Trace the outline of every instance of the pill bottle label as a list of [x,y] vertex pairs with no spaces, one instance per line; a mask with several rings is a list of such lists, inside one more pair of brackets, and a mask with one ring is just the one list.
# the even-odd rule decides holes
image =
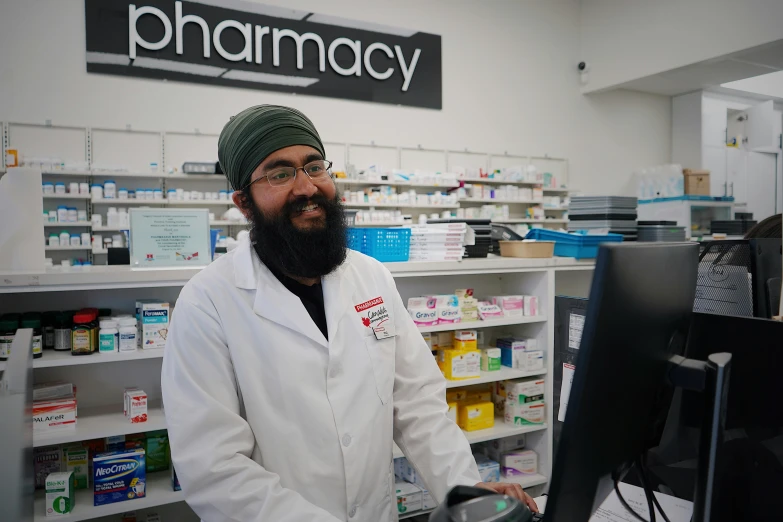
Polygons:
[[34,335],[32,338],[32,351],[33,355],[37,355],[42,354],[42,335]]
[[11,345],[14,339],[15,335],[0,335],[0,359],[7,359],[10,357],[11,349]]
[[81,328],[72,331],[72,346],[71,351],[74,353],[92,353],[92,332],[86,328]]
[[45,337],[45,341],[44,345],[48,348],[53,348],[55,343],[55,333],[53,328],[47,328],[44,333]]
[[112,333],[108,334],[100,334],[99,339],[99,351],[103,353],[104,352],[115,352],[115,344],[116,336]]
[[119,351],[133,351],[137,349],[137,342],[136,337],[137,337],[135,332],[131,333],[119,333]]

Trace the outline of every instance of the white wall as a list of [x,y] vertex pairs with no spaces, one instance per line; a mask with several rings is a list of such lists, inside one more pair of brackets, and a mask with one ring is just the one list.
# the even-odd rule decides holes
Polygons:
[[231,114],[259,102],[293,105],[312,117],[324,140],[429,147],[565,157],[570,160],[571,187],[591,193],[635,193],[630,174],[638,168],[670,161],[670,98],[622,91],[583,97],[573,63],[579,58],[579,0],[512,1],[408,0],[393,2],[350,0],[270,0],[266,3],[442,34],[443,72],[443,110],[439,111],[220,87],[89,74],[85,72],[84,16],[82,0],[3,0],[0,10],[0,120],[95,126],[142,129],[218,132]]
[[590,81],[584,92],[592,92],[616,86],[633,80],[764,44],[783,38],[783,2],[776,0],[671,0],[637,1],[619,0],[581,0],[581,58],[591,63]]

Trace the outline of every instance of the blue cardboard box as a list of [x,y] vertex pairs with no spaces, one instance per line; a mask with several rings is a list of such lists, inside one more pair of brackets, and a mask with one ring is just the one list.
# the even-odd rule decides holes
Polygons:
[[97,454],[93,460],[94,506],[98,506],[146,497],[146,473],[145,452],[143,448],[129,449]]

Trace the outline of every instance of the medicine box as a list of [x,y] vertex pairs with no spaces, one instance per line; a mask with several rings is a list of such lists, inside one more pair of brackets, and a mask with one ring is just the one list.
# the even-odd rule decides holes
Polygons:
[[75,428],[77,420],[77,406],[75,397],[67,399],[59,399],[39,401],[34,401],[33,406],[33,426],[34,432],[46,432],[54,430],[67,429],[71,429]]
[[95,455],[93,462],[93,473],[94,505],[99,506],[146,497],[146,470],[145,453],[143,448],[129,449]]
[[46,478],[52,473],[60,472],[62,464],[62,454],[59,446],[52,446],[48,447],[34,448],[34,463],[35,487],[40,489],[45,488]]
[[142,390],[125,391],[125,395],[126,409],[125,413],[126,417],[133,424],[146,422],[148,417],[147,403],[148,399],[147,394]]
[[78,446],[67,447],[63,449],[63,458],[65,465],[65,470],[73,473],[74,485],[75,489],[87,489],[89,486],[89,452],[87,448],[80,445]]
[[118,435],[114,436],[110,436],[105,438],[105,448],[106,452],[116,451],[125,449],[125,444],[126,440],[125,435]]
[[446,398],[447,402],[457,402],[465,400],[467,397],[467,390],[464,388],[459,388],[455,389],[447,389],[446,394]]
[[532,351],[525,351],[521,356],[521,370],[530,372],[534,371],[543,370],[544,366],[544,352],[541,350],[536,350]]
[[395,467],[395,476],[400,480],[426,488],[423,479],[413,466],[408,461],[405,457],[395,459],[394,463]]
[[62,382],[52,382],[50,383],[42,383],[34,385],[33,390],[33,400],[36,401],[53,400],[58,399],[73,398],[74,394],[74,389],[72,383]]
[[169,303],[152,299],[136,301],[136,312],[138,335],[141,343],[141,347],[145,349],[154,348],[164,348],[168,330],[170,310]]
[[504,477],[508,478],[516,476],[527,476],[537,474],[538,456],[533,450],[523,450],[521,451],[515,451],[504,453],[501,459],[501,471]]
[[73,472],[58,472],[49,474],[45,480],[46,500],[45,513],[47,517],[52,517],[68,515],[72,512],[75,505],[75,490]]
[[529,316],[535,316],[539,315],[538,296],[523,296],[524,306],[524,315]]
[[477,330],[458,330],[454,332],[454,339],[461,341],[477,341]]
[[544,400],[545,386],[545,379],[541,378],[533,378],[529,379],[521,379],[506,381],[505,386],[505,391],[508,405],[509,402],[521,404]]
[[470,387],[465,390],[465,401],[476,402],[492,401],[492,394],[491,387],[484,385],[476,385],[471,387]]
[[464,431],[473,431],[490,428],[494,426],[494,404],[490,401],[483,401],[481,402],[469,402],[461,403],[458,408],[458,424]]
[[500,482],[500,466],[498,462],[489,458],[482,454],[473,454],[476,462],[482,482]]
[[437,505],[432,496],[427,489],[423,488],[424,487],[419,487],[422,495],[421,500],[421,509],[424,510],[434,509]]
[[545,422],[545,404],[543,400],[530,403],[522,404],[521,405],[515,402],[506,402],[504,409],[504,419],[506,424],[511,424],[519,426],[529,426],[540,425]]
[[409,513],[421,510],[422,496],[421,489],[415,485],[404,481],[397,481],[395,484],[397,500],[398,513],[401,514]]
[[439,365],[444,374],[445,378],[449,380],[458,380],[476,378],[480,376],[480,352],[477,350],[464,351],[455,349],[446,349],[439,352]]
[[498,371],[501,367],[501,350],[498,348],[489,347],[481,349],[480,371]]
[[502,455],[510,451],[524,449],[526,442],[524,433],[516,436],[492,440],[487,443],[487,455],[491,458],[499,462],[500,462]]
[[163,471],[169,469],[170,453],[170,448],[168,435],[166,429],[147,433],[144,445],[146,462],[146,471],[149,472]]

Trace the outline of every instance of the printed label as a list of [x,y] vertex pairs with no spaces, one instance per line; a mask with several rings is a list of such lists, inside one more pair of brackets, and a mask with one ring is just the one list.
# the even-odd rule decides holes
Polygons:
[[0,338],[0,358],[5,359],[10,358],[11,349],[11,345],[14,339],[14,335],[2,335]]
[[99,350],[102,352],[111,352],[115,351],[115,336],[112,334],[103,334],[99,336]]
[[42,352],[42,335],[34,335],[32,339],[32,352],[34,355],[41,354]]
[[87,352],[88,354],[91,350],[91,337],[90,330],[86,329],[80,329],[72,331],[72,351],[78,353]]
[[357,312],[362,312],[370,308],[383,304],[384,300],[380,296],[360,304],[354,306]]

